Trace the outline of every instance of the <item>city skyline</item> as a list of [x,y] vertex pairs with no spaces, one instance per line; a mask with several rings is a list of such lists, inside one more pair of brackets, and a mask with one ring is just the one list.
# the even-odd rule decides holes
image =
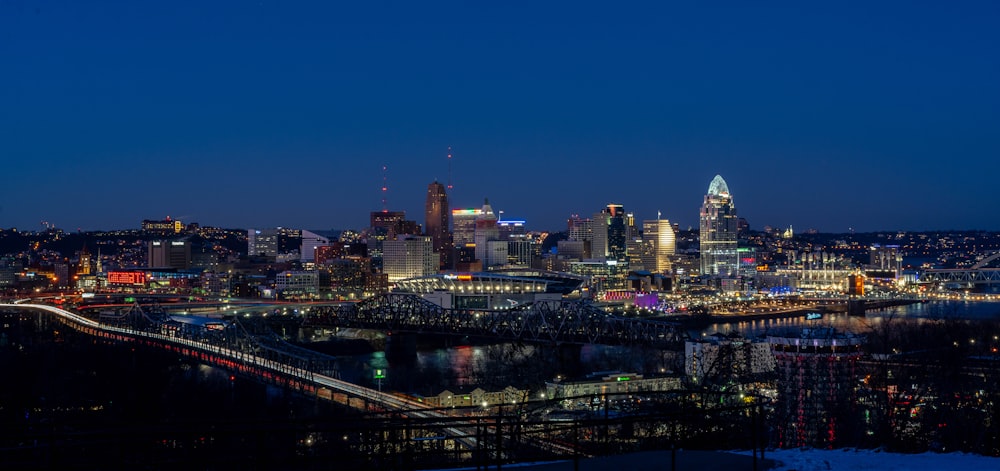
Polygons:
[[[142,219],[172,218],[220,227],[362,228],[385,196],[388,207],[422,223],[427,185],[435,180],[448,184],[451,208],[479,208],[486,197],[504,217],[524,219],[533,230],[564,230],[571,214],[590,215],[611,203],[622,204],[641,221],[661,215],[683,228],[696,227],[703,191],[717,173],[727,180],[741,215],[758,231],[766,225],[824,232],[899,230],[1000,229],[1000,212],[993,203],[992,176],[1000,171],[1000,115],[1000,61],[994,53],[1000,34],[994,26],[1000,7],[986,1],[954,7],[900,2],[830,8],[792,3],[761,6],[642,5],[615,10],[596,4],[512,6],[468,5],[286,5],[259,3],[77,5],[9,2],[0,7],[0,54],[11,72],[0,77],[0,151],[7,179],[0,190],[0,227],[36,230],[43,220],[67,230],[135,228]],[[389,191],[382,194],[383,164]]]

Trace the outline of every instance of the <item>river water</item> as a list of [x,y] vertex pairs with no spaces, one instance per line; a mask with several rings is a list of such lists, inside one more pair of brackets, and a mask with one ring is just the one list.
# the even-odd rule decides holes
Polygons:
[[[507,386],[537,390],[557,376],[571,377],[598,371],[618,371],[648,374],[667,373],[678,369],[678,354],[649,349],[587,345],[577,351],[515,343],[503,343],[494,345],[465,345],[443,348],[418,348],[415,357],[394,358],[381,351],[365,354],[338,357],[338,366],[342,379],[374,388],[406,392],[418,395],[435,395],[445,390],[456,392],[463,388],[481,387],[487,390],[500,390]],[[865,316],[849,316],[845,313],[824,314],[821,319],[809,320],[804,315],[785,318],[710,324],[687,332],[692,338],[717,333],[737,333],[752,337],[795,332],[802,328],[832,327],[842,331],[864,334],[884,322],[925,322],[941,319],[1000,320],[1000,302],[931,301],[867,312]],[[385,377],[376,380],[376,371],[381,371]]]
[[711,324],[704,328],[688,332],[693,336],[736,332],[749,337],[794,332],[802,328],[832,327],[838,330],[860,334],[868,332],[871,328],[889,320],[907,322],[924,322],[943,319],[958,320],[1000,320],[1000,302],[930,301],[866,312],[865,316],[850,316],[845,313],[825,313],[820,319],[810,320],[804,315],[784,318]]

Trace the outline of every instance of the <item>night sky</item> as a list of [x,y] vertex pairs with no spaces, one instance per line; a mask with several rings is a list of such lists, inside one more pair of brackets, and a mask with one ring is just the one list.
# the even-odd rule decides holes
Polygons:
[[171,217],[220,227],[362,228],[370,211],[381,209],[382,164],[387,166],[388,206],[422,223],[427,183],[448,180],[447,146],[452,146],[452,207],[480,206],[485,196],[507,218],[526,219],[532,229],[562,230],[570,214],[590,215],[614,201],[641,220],[662,217],[696,228],[699,206],[713,176],[721,173],[732,191],[738,211],[757,230],[766,225],[833,232],[889,230],[1000,229],[997,193],[1000,149],[1000,2],[940,2],[697,2],[632,4],[608,2],[241,2],[104,2],[0,0],[0,227],[37,230],[45,220],[67,230],[138,228],[141,219]]

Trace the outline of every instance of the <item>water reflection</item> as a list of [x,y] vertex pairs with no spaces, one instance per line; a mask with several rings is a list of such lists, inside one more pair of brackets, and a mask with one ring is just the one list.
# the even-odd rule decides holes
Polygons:
[[887,321],[921,323],[940,320],[979,320],[1000,319],[1000,302],[931,301],[926,303],[917,303],[870,311],[864,316],[850,316],[845,313],[826,313],[820,319],[809,320],[805,315],[785,318],[744,321],[712,324],[702,329],[696,329],[689,333],[693,336],[703,336],[718,333],[738,333],[748,336],[762,336],[795,332],[802,328],[832,327],[842,331],[863,334]]
[[[377,383],[373,376],[375,369],[385,369],[386,377],[383,381],[382,388],[424,395],[429,395],[464,387],[500,390],[507,386],[536,388],[558,376],[566,377],[597,371],[625,371],[645,374],[666,373],[680,370],[678,353],[650,349],[593,345],[585,345],[577,349],[512,343],[492,345],[468,345],[418,350],[413,358],[388,358],[384,352],[338,357],[338,365],[342,379],[375,388]],[[804,327],[832,327],[842,331],[864,334],[886,322],[928,322],[940,319],[966,319],[975,320],[1000,319],[1000,303],[940,301],[933,301],[868,312],[864,317],[836,313],[824,314],[820,319],[808,320],[805,315],[788,318],[766,319],[714,324],[689,331],[691,337],[734,332],[749,336],[762,336],[795,332]]]

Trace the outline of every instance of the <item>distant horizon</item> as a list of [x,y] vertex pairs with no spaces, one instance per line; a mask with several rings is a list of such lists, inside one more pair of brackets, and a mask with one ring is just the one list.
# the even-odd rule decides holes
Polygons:
[[[930,229],[916,230],[904,229],[858,230],[851,232],[817,231],[813,232],[808,229],[801,230],[793,228],[794,235],[812,234],[839,235],[851,235],[897,233],[960,233],[977,232],[1000,233],[1000,230],[982,229],[960,229],[956,228],[944,229]],[[201,227],[209,227],[228,230],[240,230],[282,228],[320,232],[363,231],[369,227],[331,228],[304,227],[284,225],[270,226],[266,225],[234,226],[210,224],[199,221],[180,221],[184,224],[197,223]],[[140,224],[133,227],[112,227],[85,229],[80,228],[69,230],[62,227],[54,226],[48,229],[56,229],[68,234],[73,233],[107,232],[122,230],[141,231],[141,219]],[[10,227],[0,227],[2,231],[13,230],[36,233],[45,232],[47,228],[27,229],[22,227],[12,226]],[[567,232],[565,227],[558,230],[542,229],[530,227],[530,222],[526,227],[528,231],[537,232],[558,233]],[[680,227],[679,230],[683,232],[700,232],[697,227],[690,228]],[[765,232],[762,226],[756,229],[752,224],[749,229],[752,232]],[[774,231],[785,231],[787,227],[781,227],[771,226]],[[641,231],[641,224],[636,225]],[[637,222],[641,221],[637,217]]]
[[422,224],[427,185],[435,180],[448,183],[451,206],[478,207],[487,196],[494,208],[539,230],[561,230],[571,213],[586,217],[614,201],[643,221],[658,214],[683,228],[697,226],[698,209],[714,175],[726,178],[738,213],[754,227],[773,226],[838,233],[976,226],[1000,231],[995,179],[1000,173],[1000,58],[999,2],[972,0],[955,5],[891,1],[853,5],[786,2],[775,4],[642,2],[620,6],[586,1],[531,4],[449,3],[236,2],[195,3],[0,2],[0,50],[7,73],[0,75],[0,149],[5,179],[0,188],[0,226],[38,229],[42,220],[71,230],[131,227],[146,217],[218,222],[217,227],[363,227],[382,201]]

